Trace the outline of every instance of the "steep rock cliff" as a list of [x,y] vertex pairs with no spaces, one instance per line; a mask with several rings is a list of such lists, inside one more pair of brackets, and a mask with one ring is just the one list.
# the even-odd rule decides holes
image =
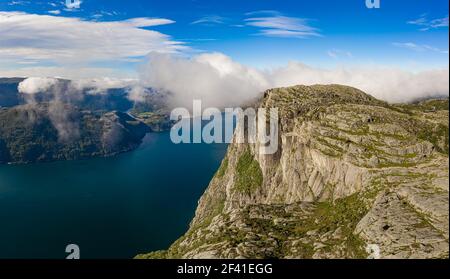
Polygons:
[[244,144],[232,143],[223,162],[200,201],[194,218],[187,233],[179,239],[167,250],[140,255],[136,258],[363,258],[370,257],[393,258],[448,258],[449,213],[448,118],[448,100],[438,100],[409,105],[389,105],[354,88],[336,85],[317,85],[274,89],[267,91],[258,107],[279,108],[280,143],[277,153],[270,155],[259,154],[258,144]]

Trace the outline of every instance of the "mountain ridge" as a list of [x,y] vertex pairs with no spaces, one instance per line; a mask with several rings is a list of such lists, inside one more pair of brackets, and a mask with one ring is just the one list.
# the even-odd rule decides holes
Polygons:
[[23,163],[46,162],[58,160],[72,160],[113,155],[131,150],[137,147],[146,133],[150,131],[146,125],[125,113],[116,111],[108,112],[94,112],[83,110],[67,104],[57,104],[41,103],[16,106],[8,109],[0,108],[0,163]]
[[[278,107],[280,115],[280,145],[277,153],[272,155],[258,154],[258,144],[230,144],[226,157],[200,200],[189,230],[166,250],[135,256],[140,259],[144,258],[365,258],[369,257],[394,258],[448,258],[448,100],[430,101],[426,103],[400,105],[390,105],[354,88],[337,85],[315,85],[273,89],[266,91],[259,107]],[[381,254],[373,256],[369,250],[375,244]]]

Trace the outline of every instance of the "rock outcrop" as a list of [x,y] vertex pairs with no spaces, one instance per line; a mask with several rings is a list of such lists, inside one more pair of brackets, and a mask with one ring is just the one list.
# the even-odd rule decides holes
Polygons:
[[448,258],[449,239],[448,100],[438,100],[406,105],[390,105],[353,88],[336,85],[318,85],[273,89],[267,91],[258,107],[279,108],[280,144],[277,153],[270,155],[259,154],[257,144],[244,144],[232,143],[223,162],[200,201],[194,218],[187,233],[179,239],[167,250],[138,255],[137,258],[400,258]]

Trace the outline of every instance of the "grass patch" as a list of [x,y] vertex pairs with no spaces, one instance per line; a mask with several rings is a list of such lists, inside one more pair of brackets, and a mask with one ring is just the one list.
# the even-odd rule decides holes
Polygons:
[[[308,231],[317,230],[318,234],[322,235],[328,232],[333,232],[340,228],[341,230],[342,237],[340,241],[343,245],[346,257],[353,258],[366,258],[367,254],[364,241],[358,236],[353,234],[357,224],[367,212],[367,208],[359,194],[354,194],[348,197],[336,200],[335,202],[324,202],[318,203],[316,208],[310,217],[296,226],[295,231],[297,235],[305,236]],[[330,243],[332,248],[337,243]]]
[[236,172],[237,176],[235,182],[235,189],[243,193],[251,194],[255,190],[261,186],[263,181],[263,176],[262,171],[259,165],[258,161],[255,160],[249,148],[247,148],[245,152],[241,155],[237,163]]
[[223,160],[221,165],[219,169],[216,174],[217,178],[222,178],[225,174],[227,170],[228,166],[228,164],[229,162],[227,157],[226,156],[224,160]]
[[419,139],[425,140],[433,144],[438,152],[440,152],[448,155],[449,153],[449,127],[445,125],[441,124],[439,124],[434,127],[426,127],[429,129],[421,129],[418,133],[417,135]]

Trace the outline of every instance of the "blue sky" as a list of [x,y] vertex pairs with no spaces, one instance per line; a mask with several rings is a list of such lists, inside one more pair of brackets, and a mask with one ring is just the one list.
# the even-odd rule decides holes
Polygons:
[[[339,1],[319,0],[314,1],[290,0],[182,0],[148,1],[136,0],[84,0],[79,9],[66,9],[64,1],[52,1],[0,0],[0,12],[5,12],[3,18],[9,16],[8,24],[15,28],[19,23],[12,20],[12,12],[21,12],[26,15],[33,14],[53,17],[21,17],[29,23],[31,19],[49,30],[49,35],[33,31],[43,37],[33,37],[36,47],[27,39],[26,26],[18,29],[24,36],[7,33],[10,29],[2,29],[2,21],[0,16],[0,59],[4,60],[0,68],[6,71],[34,67],[75,67],[74,59],[66,58],[72,55],[81,58],[88,56],[90,48],[78,46],[69,53],[64,53],[64,49],[54,49],[53,44],[57,38],[57,26],[58,22],[55,18],[74,18],[95,23],[110,22],[121,22],[135,18],[153,18],[161,21],[145,24],[134,24],[132,28],[157,31],[148,35],[137,31],[136,36],[130,43],[136,43],[142,51],[133,52],[125,42],[116,50],[130,53],[122,55],[110,53],[102,59],[85,59],[83,66],[133,71],[145,51],[145,44],[155,39],[158,45],[170,44],[174,47],[170,51],[190,56],[205,52],[220,52],[243,64],[260,68],[278,67],[292,60],[320,67],[332,67],[346,65],[379,65],[418,70],[441,68],[448,68],[448,0],[381,0],[381,9],[367,9],[364,0],[343,0]],[[99,39],[108,42],[107,32],[103,30],[86,37],[86,42],[92,41],[96,33],[102,33]],[[46,47],[62,56],[57,59],[50,59],[44,51]],[[123,36],[114,40],[125,40],[127,30],[116,31],[108,27],[111,32],[125,32]],[[20,49],[23,58],[13,56],[15,49]],[[160,50],[156,46],[148,50]],[[86,26],[86,33],[92,28]],[[70,47],[61,45],[69,51]],[[6,34],[2,39],[2,31]],[[2,53],[2,40],[4,44]]]

